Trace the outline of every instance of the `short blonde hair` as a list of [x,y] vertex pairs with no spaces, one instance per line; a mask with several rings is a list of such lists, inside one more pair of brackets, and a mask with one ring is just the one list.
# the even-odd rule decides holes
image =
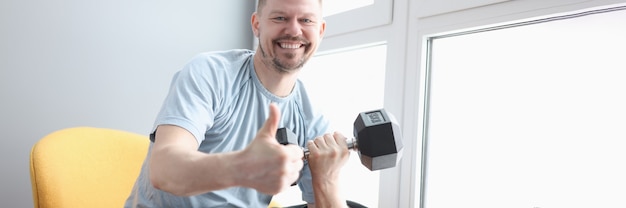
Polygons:
[[[258,2],[256,12],[259,13],[260,13],[262,9],[265,5],[267,1],[268,0],[258,0]],[[321,7],[322,5],[323,0],[322,2],[322,0],[318,0],[318,1],[320,5]]]

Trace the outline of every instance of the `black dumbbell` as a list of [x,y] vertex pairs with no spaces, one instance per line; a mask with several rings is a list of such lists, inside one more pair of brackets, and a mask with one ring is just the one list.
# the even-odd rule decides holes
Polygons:
[[[395,167],[401,158],[403,146],[402,143],[401,131],[398,123],[392,115],[388,113],[383,109],[373,111],[363,112],[359,114],[354,123],[354,138],[347,140],[348,149],[357,150],[362,164],[372,171],[377,170]],[[297,136],[292,132],[285,128],[279,128],[276,137],[280,144],[298,144]],[[305,159],[308,158],[309,150],[305,148],[304,151]]]

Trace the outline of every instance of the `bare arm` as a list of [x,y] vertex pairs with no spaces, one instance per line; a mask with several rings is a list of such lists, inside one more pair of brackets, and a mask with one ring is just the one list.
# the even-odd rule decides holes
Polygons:
[[[192,134],[180,127],[169,125],[163,125],[158,127],[155,137],[155,141],[150,158],[150,179],[153,185],[157,188],[171,193],[177,195],[193,195],[205,192],[227,188],[235,185],[235,179],[231,173],[234,167],[230,166],[228,162],[236,159],[239,152],[216,154],[207,154],[197,151],[198,144]],[[216,177],[202,177],[207,175],[212,175]],[[211,168],[213,167],[222,167],[220,168]]]
[[150,180],[156,188],[176,195],[187,196],[223,189],[235,186],[250,187],[267,194],[276,194],[289,187],[291,183],[298,178],[299,171],[302,166],[302,152],[300,148],[294,145],[283,146],[276,141],[275,135],[280,115],[276,106],[272,104],[270,108],[271,115],[250,145],[243,150],[234,152],[208,154],[197,151],[198,144],[192,134],[184,129],[176,126],[168,125],[159,126],[156,132],[155,139],[150,159]]
[[314,204],[308,204],[308,207],[318,208],[335,207],[347,207],[346,201],[342,195],[340,188],[339,181],[340,171],[347,161],[349,156],[349,151],[346,142],[346,138],[337,132],[332,135],[328,133],[321,138],[317,138],[313,141],[309,141],[307,145],[310,151],[309,160],[309,165],[311,170],[314,195],[316,203]]

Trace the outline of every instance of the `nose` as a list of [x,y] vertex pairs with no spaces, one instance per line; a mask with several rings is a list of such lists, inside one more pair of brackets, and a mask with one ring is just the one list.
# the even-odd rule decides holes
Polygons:
[[285,33],[290,36],[295,37],[301,36],[302,34],[302,26],[300,25],[300,21],[296,19],[292,19],[292,20],[287,23],[289,24],[286,24]]

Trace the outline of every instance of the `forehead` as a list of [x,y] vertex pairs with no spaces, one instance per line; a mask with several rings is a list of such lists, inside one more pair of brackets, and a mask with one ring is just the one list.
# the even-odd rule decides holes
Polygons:
[[265,0],[263,4],[259,9],[263,10],[263,13],[269,14],[274,13],[293,14],[291,13],[298,14],[305,14],[310,15],[321,16],[322,6],[320,0]]

